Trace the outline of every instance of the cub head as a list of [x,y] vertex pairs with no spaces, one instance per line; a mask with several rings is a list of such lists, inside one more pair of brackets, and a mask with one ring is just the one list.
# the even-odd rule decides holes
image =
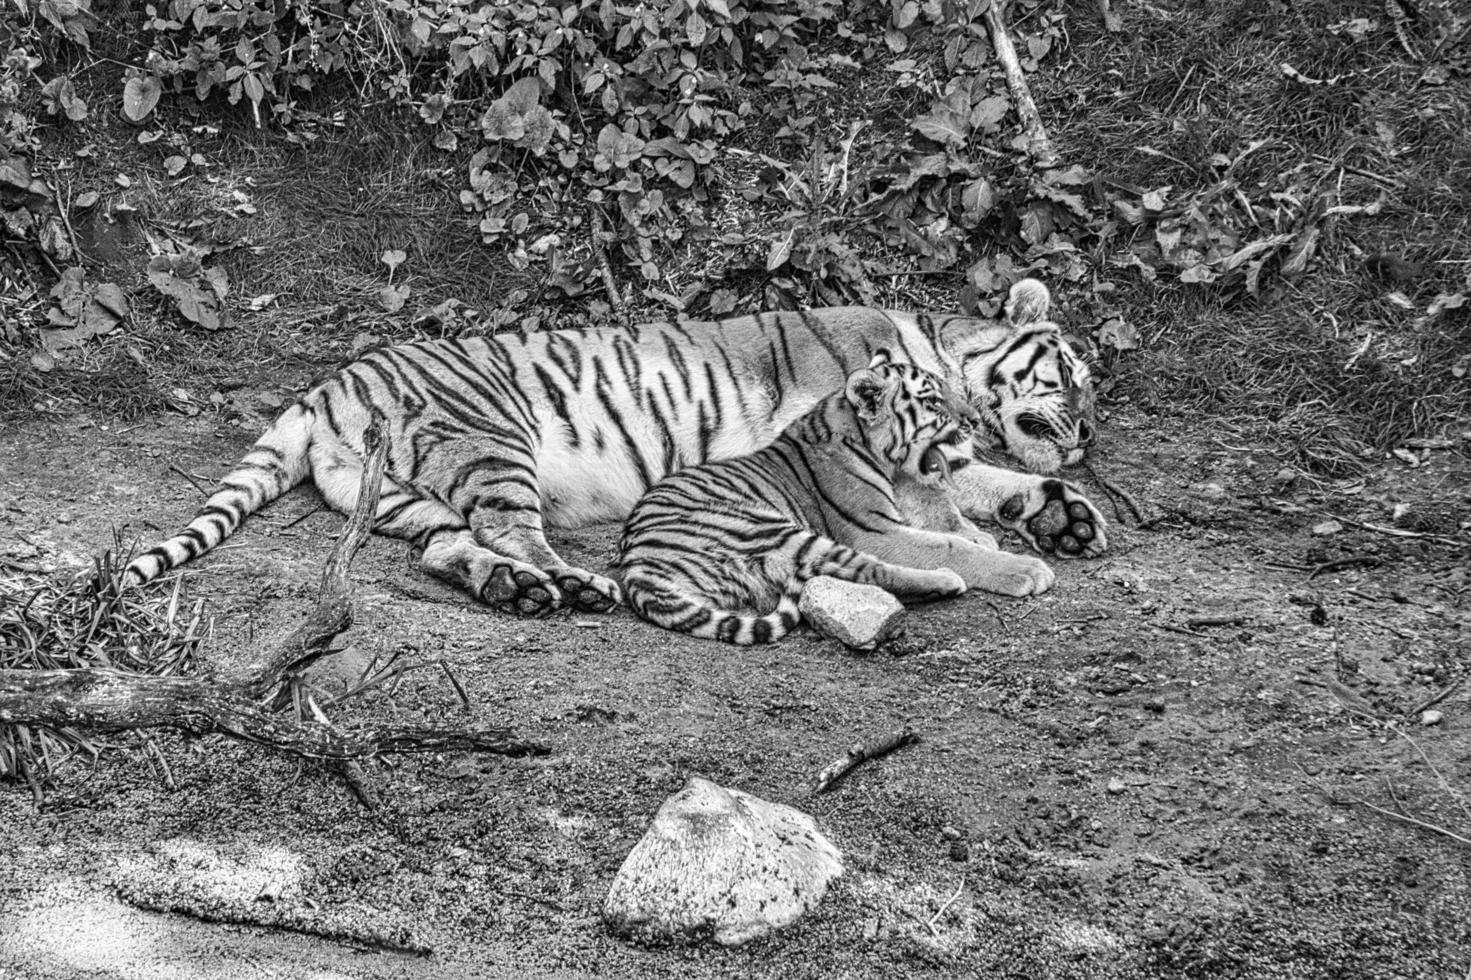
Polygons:
[[906,363],[896,363],[888,349],[879,349],[867,368],[853,372],[846,381],[845,397],[858,415],[871,450],[893,465],[896,473],[903,473],[930,487],[948,483],[952,472],[969,464],[972,458],[971,435],[979,419],[978,413],[936,374]]
[[959,317],[946,321],[941,328],[942,346],[959,363],[967,398],[980,414],[979,444],[1006,451],[1033,472],[1050,473],[1081,461],[1094,437],[1095,388],[1088,366],[1062,337],[1059,326],[1048,318],[1051,295],[1041,282],[1028,278],[1017,282],[1010,290],[1003,324]]

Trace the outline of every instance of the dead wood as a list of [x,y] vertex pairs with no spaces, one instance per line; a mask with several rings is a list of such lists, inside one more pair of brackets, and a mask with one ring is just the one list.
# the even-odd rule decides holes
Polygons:
[[330,643],[352,623],[349,570],[354,557],[369,534],[378,502],[387,449],[381,422],[375,421],[367,433],[365,465],[356,505],[325,565],[317,605],[293,632],[246,669],[207,676],[152,676],[111,668],[39,670],[0,670],[0,724],[38,725],[61,729],[131,730],[167,727],[197,735],[220,734],[309,758],[346,761],[390,753],[465,751],[521,756],[547,753],[546,747],[518,740],[508,729],[368,728],[344,730],[322,719],[310,722],[297,721],[270,709],[278,694],[306,667],[333,650]]
[[903,746],[919,741],[919,737],[907,727],[898,731],[864,741],[855,742],[848,750],[845,756],[832,762],[819,773],[814,792],[824,792],[853,769],[865,761],[881,757]]
[[1027,150],[1039,168],[1051,168],[1058,164],[1059,158],[1054,150],[1028,85],[1003,17],[1003,8],[1007,5],[999,0],[992,0],[984,14],[995,52],[1004,70],[1009,90],[1014,101],[1027,143]]
[[1146,529],[1141,508],[1131,493],[1099,474],[1094,466],[1090,461],[1085,467],[1096,483],[1110,495],[1110,501],[1113,505],[1116,517],[1121,523],[1124,519],[1124,514],[1119,505],[1120,499],[1126,505],[1141,529]]

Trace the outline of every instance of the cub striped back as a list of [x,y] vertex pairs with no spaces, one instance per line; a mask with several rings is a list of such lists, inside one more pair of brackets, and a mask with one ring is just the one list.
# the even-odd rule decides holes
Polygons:
[[671,630],[738,644],[766,643],[780,639],[799,624],[798,599],[806,580],[821,574],[875,584],[914,600],[959,594],[966,586],[953,572],[894,567],[852,546],[856,530],[881,533],[904,522],[895,502],[894,483],[902,477],[930,487],[947,480],[951,464],[966,462],[976,413],[937,376],[914,365],[895,363],[883,349],[868,368],[853,373],[844,386],[791,425],[770,446],[744,456],[687,468],[661,481],[634,506],[621,538],[619,565],[627,601],[640,616]]

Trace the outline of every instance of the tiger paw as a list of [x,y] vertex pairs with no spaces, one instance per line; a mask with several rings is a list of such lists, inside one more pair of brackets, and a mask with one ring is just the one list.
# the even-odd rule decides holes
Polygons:
[[1012,495],[997,509],[996,522],[1017,532],[1037,551],[1066,557],[1097,557],[1107,549],[1106,523],[1100,511],[1075,487],[1061,480],[1041,479],[1031,489]]
[[1055,573],[1044,561],[1029,555],[1020,555],[997,551],[984,569],[975,571],[968,580],[970,586],[990,593],[1014,597],[1022,597],[1041,593],[1050,589],[1055,582]]
[[618,583],[608,578],[575,568],[567,567],[554,570],[556,585],[563,595],[566,603],[578,611],[601,613],[608,612],[622,601],[622,591]]
[[518,563],[501,562],[496,564],[479,592],[480,599],[496,610],[510,614],[534,617],[545,615],[562,604],[564,594],[543,571]]

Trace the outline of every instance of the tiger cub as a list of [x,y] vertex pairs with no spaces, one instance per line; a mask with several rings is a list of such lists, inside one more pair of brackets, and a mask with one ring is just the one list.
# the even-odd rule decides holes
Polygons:
[[932,372],[893,360],[882,348],[867,368],[850,373],[843,389],[830,395],[784,430],[771,445],[746,455],[686,468],[660,481],[635,504],[620,540],[618,564],[627,601],[639,615],[667,629],[744,645],[777,641],[799,624],[798,600],[805,581],[820,574],[879,586],[906,600],[922,600],[961,595],[968,581],[952,567],[975,567],[988,537],[978,540],[911,527],[896,496],[900,484],[918,484],[906,492],[934,504],[951,471],[970,462],[970,434],[978,419],[976,411]]

